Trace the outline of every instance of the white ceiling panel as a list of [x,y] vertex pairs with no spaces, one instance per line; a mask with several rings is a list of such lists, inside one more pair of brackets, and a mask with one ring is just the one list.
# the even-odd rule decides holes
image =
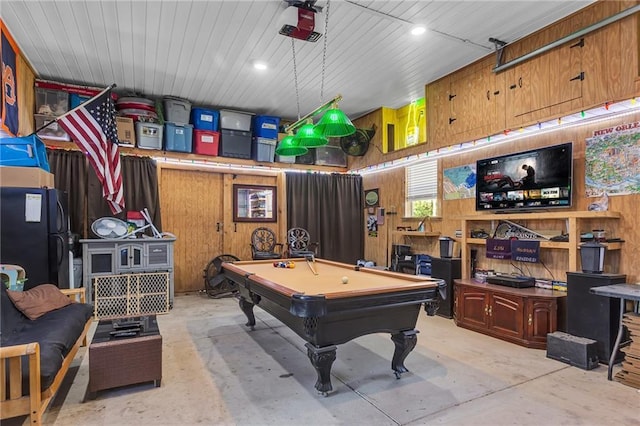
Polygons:
[[[159,1],[155,0],[97,1],[2,0],[2,17],[22,51],[40,78],[72,83],[105,86],[116,82],[118,91],[153,97],[168,95],[186,98],[198,105],[245,110],[293,119],[306,114],[338,94],[343,94],[342,109],[353,118],[382,106],[398,108],[423,95],[426,84],[493,52],[494,46],[488,40],[491,36],[509,43],[517,40],[590,4],[593,0],[483,1],[420,1],[320,0],[310,2],[329,14],[327,36],[314,43],[294,40],[299,97],[296,96],[292,39],[278,34],[282,13],[294,0]],[[425,24],[427,33],[416,37],[409,34],[411,24]],[[261,73],[252,67],[257,60],[268,63],[269,68]]]

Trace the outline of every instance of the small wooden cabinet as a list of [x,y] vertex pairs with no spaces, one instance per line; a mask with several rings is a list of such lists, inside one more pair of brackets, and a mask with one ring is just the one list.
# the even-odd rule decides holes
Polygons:
[[564,306],[565,293],[536,288],[519,289],[475,282],[471,280],[455,280],[454,293],[454,299],[455,321],[458,326],[476,331],[530,348],[546,349],[546,334],[558,330],[558,318],[559,308]]

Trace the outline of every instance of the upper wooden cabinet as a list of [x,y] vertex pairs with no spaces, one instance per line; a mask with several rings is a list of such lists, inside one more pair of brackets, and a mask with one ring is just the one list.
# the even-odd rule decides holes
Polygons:
[[582,67],[582,54],[585,43],[584,39],[579,39],[557,48],[528,61],[519,64],[505,71],[506,88],[505,123],[507,128],[516,128],[522,125],[544,119],[561,111],[571,110],[577,104],[573,102],[582,98],[582,89],[584,78],[584,73]]
[[[568,115],[613,101],[624,100],[637,95],[640,87],[639,64],[639,15],[635,14],[602,27],[498,73],[493,72],[496,56],[492,54],[427,86],[428,142],[434,148],[464,142]],[[636,2],[597,2],[582,11],[552,25],[541,31],[505,47],[502,63],[506,63],[599,22],[633,6]]]
[[427,140],[430,146],[434,148],[443,145],[443,141],[447,141],[449,137],[449,129],[450,109],[449,102],[450,78],[447,76],[426,86],[425,90],[427,106]]

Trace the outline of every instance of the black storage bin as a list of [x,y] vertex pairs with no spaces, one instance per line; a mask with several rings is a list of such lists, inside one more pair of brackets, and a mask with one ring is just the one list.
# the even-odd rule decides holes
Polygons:
[[[601,363],[608,363],[615,343],[619,326],[620,304],[618,299],[600,296],[590,293],[590,289],[594,287],[626,283],[626,275],[614,274],[597,274],[574,272],[567,272],[567,332],[574,336],[589,338],[597,341],[597,355]],[[616,362],[622,361],[624,355],[619,351],[616,356]]]
[[250,131],[245,131],[222,129],[221,132],[219,155],[225,157],[249,159],[251,158],[252,138]]

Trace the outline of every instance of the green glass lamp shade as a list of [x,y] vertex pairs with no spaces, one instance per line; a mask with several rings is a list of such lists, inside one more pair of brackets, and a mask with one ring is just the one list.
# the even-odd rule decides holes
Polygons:
[[327,137],[338,137],[347,136],[355,133],[356,129],[348,117],[339,108],[332,108],[325,113],[317,125],[315,126],[317,131]]
[[316,129],[312,122],[303,125],[298,131],[293,139],[298,142],[300,146],[311,148],[316,147],[323,146],[328,144],[328,139],[319,132]]
[[293,135],[288,135],[280,141],[278,146],[275,151],[277,155],[284,156],[297,156],[307,154],[308,150],[305,146],[301,146],[298,141],[295,140]]

